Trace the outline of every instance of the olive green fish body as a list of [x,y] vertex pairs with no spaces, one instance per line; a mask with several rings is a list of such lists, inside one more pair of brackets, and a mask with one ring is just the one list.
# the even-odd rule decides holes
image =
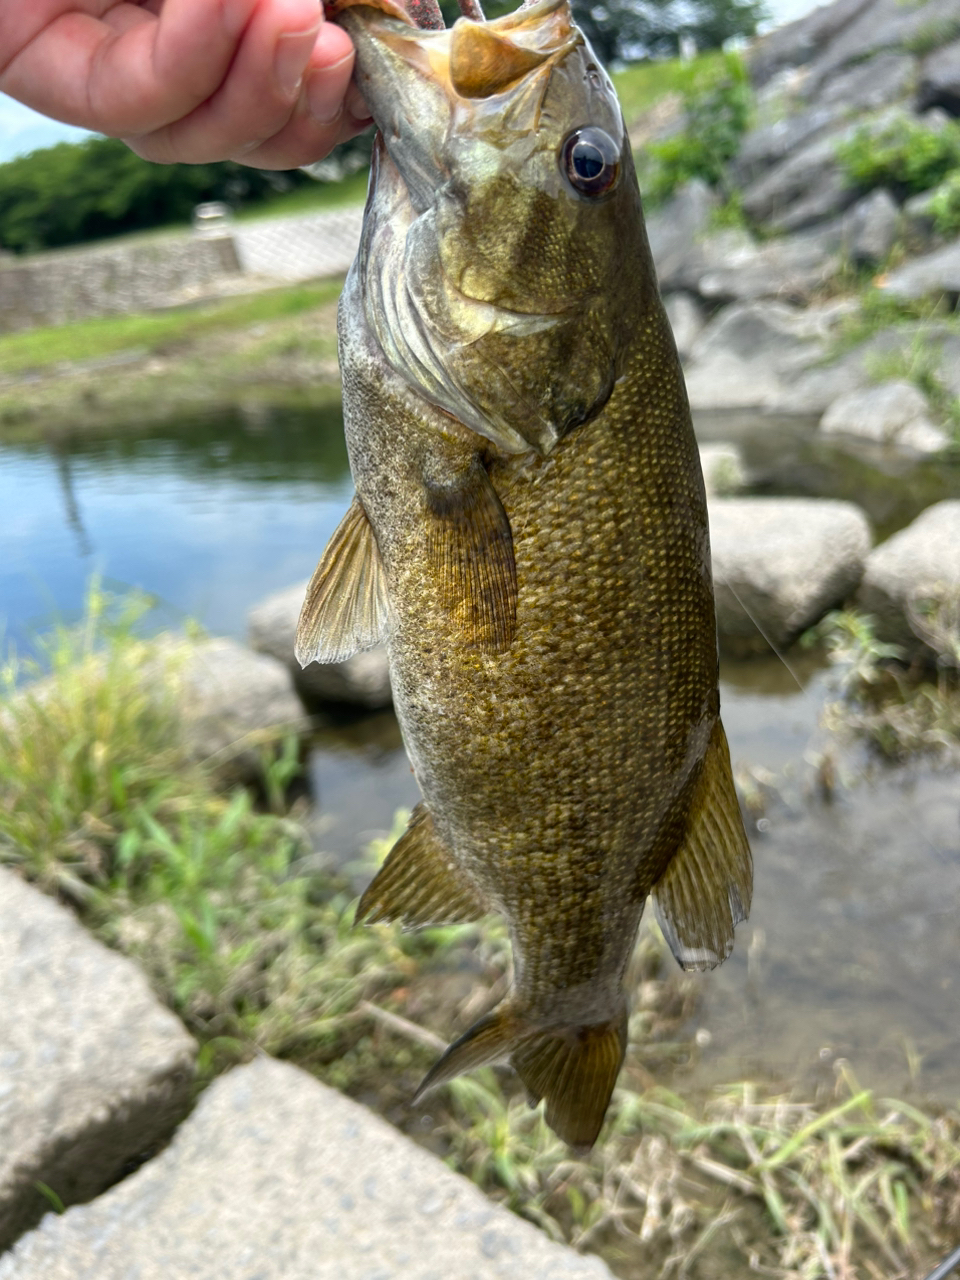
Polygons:
[[[467,188],[447,197],[471,213],[470,176],[478,174],[472,216],[453,218],[441,195],[431,204],[421,155],[410,178],[381,145],[361,250],[340,305],[345,427],[358,498],[311,583],[301,631],[303,656],[332,657],[385,635],[397,713],[424,802],[360,905],[358,915],[419,925],[500,912],[508,922],[514,953],[514,986],[508,1001],[447,1051],[424,1087],[487,1061],[509,1057],[534,1099],[546,1097],[548,1122],[575,1146],[590,1146],[597,1134],[625,1051],[627,1006],[622,985],[645,900],[654,893],[667,937],[682,964],[700,968],[723,960],[749,904],[750,867],[719,718],[716,637],[703,483],[676,351],[658,295],[627,145],[606,93],[591,110],[621,149],[614,197],[578,204],[554,173],[557,145],[591,117],[542,124],[574,95],[577,113],[590,108],[595,65],[560,0],[544,0],[523,29],[520,45],[494,60],[498,76],[539,77],[534,127],[516,127],[458,168],[456,129],[461,93],[477,93],[488,121],[496,117],[483,93],[456,64],[462,24],[415,47],[421,93],[424,55],[449,36],[453,110],[439,186]],[[486,56],[487,30],[513,32],[523,18],[469,32],[471,58]],[[484,242],[477,219],[495,220],[506,206],[504,234]],[[408,35],[389,20],[380,35],[390,50]],[[354,20],[360,64],[379,67]],[[521,181],[528,172],[535,189],[527,200]]]

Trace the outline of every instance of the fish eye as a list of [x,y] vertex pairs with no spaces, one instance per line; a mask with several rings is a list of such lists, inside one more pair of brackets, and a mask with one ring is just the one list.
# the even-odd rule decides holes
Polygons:
[[616,184],[620,173],[620,150],[611,137],[600,128],[590,126],[573,131],[565,140],[560,151],[560,168],[570,184],[578,194],[593,197],[604,195],[610,192]]

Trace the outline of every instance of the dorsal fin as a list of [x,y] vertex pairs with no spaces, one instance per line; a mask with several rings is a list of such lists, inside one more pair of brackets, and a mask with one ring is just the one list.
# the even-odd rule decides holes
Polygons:
[[381,641],[386,627],[388,603],[385,575],[373,531],[359,498],[355,496],[346,514],[331,538],[309,583],[297,628],[295,655],[303,668],[313,661],[325,663],[343,661],[360,650],[372,648]]
[[488,913],[489,908],[474,883],[461,871],[447,846],[436,832],[431,814],[422,801],[413,811],[407,829],[394,846],[380,870],[360,899],[356,914],[356,923],[399,922],[406,928],[474,921]]
[[711,969],[726,959],[732,949],[735,925],[748,917],[752,893],[752,860],[733,780],[728,747],[722,724],[716,721],[689,809],[684,838],[653,893],[661,929],[678,963],[687,970]]

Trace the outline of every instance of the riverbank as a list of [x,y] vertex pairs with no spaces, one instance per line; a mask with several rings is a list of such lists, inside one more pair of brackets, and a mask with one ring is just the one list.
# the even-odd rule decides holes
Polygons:
[[[135,634],[140,605],[93,594],[84,626],[52,638],[42,698],[7,691],[0,721],[0,862],[70,905],[95,935],[141,965],[159,999],[178,1016],[199,1045],[197,1089],[260,1052],[281,1058],[373,1107],[405,1133],[555,1237],[601,1255],[624,1280],[682,1271],[693,1280],[739,1277],[756,1265],[790,1277],[819,1274],[920,1278],[954,1244],[960,1219],[960,1112],[885,1099],[856,1081],[856,1064],[840,1058],[813,1083],[759,1077],[692,1093],[682,1082],[707,1041],[697,1034],[697,981],[669,967],[656,930],[643,933],[634,962],[630,1053],[601,1143],[588,1160],[574,1161],[523,1101],[510,1075],[489,1071],[461,1080],[431,1100],[428,1113],[408,1105],[414,1088],[446,1036],[469,1024],[505,988],[509,948],[497,922],[406,935],[392,928],[353,930],[354,880],[368,878],[391,842],[379,841],[348,877],[324,867],[306,833],[305,799],[295,799],[301,759],[292,738],[261,736],[252,790],[225,782],[225,753],[199,758],[183,734],[184,649],[147,643]],[[59,1196],[53,1173],[43,1183]]]
[[282,288],[164,312],[86,320],[70,325],[0,336],[0,442],[16,442],[64,432],[138,427],[197,410],[239,404],[327,405],[339,399],[339,375],[336,358],[336,308],[342,283],[340,279]]

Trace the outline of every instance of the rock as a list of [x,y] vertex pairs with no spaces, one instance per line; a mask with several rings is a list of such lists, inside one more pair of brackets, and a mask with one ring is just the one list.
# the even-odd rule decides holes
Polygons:
[[328,1088],[292,1066],[261,1057],[214,1081],[166,1151],[94,1204],[48,1219],[0,1262],[0,1280],[272,1280],[563,1280],[612,1280],[605,1263],[554,1243],[529,1223],[487,1200],[474,1185],[357,1103]]
[[370,708],[388,707],[392,700],[386,654],[382,646],[360,653],[341,663],[323,664],[313,663],[303,670],[295,658],[294,647],[297,624],[308,584],[302,583],[270,595],[251,610],[248,616],[248,631],[251,647],[283,664],[304,701],[310,705],[326,703],[344,703]]
[[868,61],[871,54],[892,50],[900,53],[938,30],[949,30],[956,21],[957,11],[956,0],[928,0],[924,3],[904,5],[901,0],[874,0],[833,38],[811,65],[804,91],[812,99],[818,99],[822,89],[842,69]]
[[953,307],[960,292],[960,239],[956,239],[942,248],[917,258],[888,273],[875,283],[891,296],[906,300],[922,298],[927,295],[947,295]]
[[724,442],[707,442],[699,445],[700,458],[706,492],[710,496],[724,496],[734,493],[743,488],[746,482],[746,472],[741,452],[735,444]]
[[910,613],[914,615],[918,630],[930,639],[929,603],[943,604],[956,615],[960,593],[960,500],[947,500],[928,508],[908,526],[874,549],[867,559],[863,580],[857,596],[857,605],[877,618],[877,634],[882,640],[902,645],[906,656],[934,657],[935,648],[919,636],[910,621]]
[[702,309],[696,299],[688,293],[678,292],[667,295],[664,299],[664,304],[681,360],[686,360],[693,343],[706,324]]
[[738,185],[743,186],[753,181],[793,152],[813,140],[836,123],[840,116],[840,107],[817,105],[804,111],[788,115],[748,132],[743,138],[737,155],[731,164],[731,175]]
[[825,434],[854,436],[879,442],[899,444],[918,452],[939,452],[949,443],[948,437],[931,421],[927,399],[913,384],[903,381],[891,381],[863,390],[858,390],[839,397],[825,412],[819,428]]
[[646,227],[661,290],[665,293],[683,286],[681,274],[683,266],[706,228],[716,203],[716,197],[704,181],[696,179],[683,186],[666,204],[646,215]]
[[[847,186],[836,157],[837,145],[851,134],[850,125],[830,131],[794,152],[744,189],[742,196],[743,210],[754,222],[775,224],[778,230],[796,229],[818,218],[841,212],[856,199],[856,192]],[[800,224],[796,221],[795,205],[801,209]]]
[[802,97],[814,97],[818,104],[836,109],[848,114],[854,112],[866,113],[900,101],[912,92],[916,79],[917,65],[915,57],[899,52],[880,54],[852,66],[814,87],[815,81],[809,79],[801,89]]
[[842,235],[840,227],[831,227],[759,245],[749,241],[727,253],[722,264],[711,269],[707,266],[697,278],[696,289],[706,299],[712,302],[745,301],[768,297],[794,302],[805,302],[839,270],[841,263],[839,251]]
[[935,240],[936,222],[934,211],[935,201],[942,187],[937,187],[932,190],[920,193],[909,198],[902,207],[901,213],[905,238],[909,247],[915,252],[932,249]]
[[777,645],[786,644],[849,596],[858,585],[872,540],[865,515],[854,505],[842,501],[795,498],[717,498],[708,503],[718,626],[722,644],[738,652],[767,648],[759,628]]
[[917,97],[917,109],[922,112],[934,106],[943,108],[953,116],[960,116],[960,40],[937,50],[928,56],[923,63]]
[[778,302],[759,301],[734,304],[719,313],[694,343],[685,375],[690,405],[697,410],[728,409],[770,409],[774,407],[784,412],[811,413],[810,404],[793,394],[792,385],[822,360],[833,317],[842,313],[835,308],[810,308],[803,312]]
[[88,1200],[120,1177],[127,1163],[142,1156],[166,1138],[190,1106],[195,1044],[177,1019],[156,1000],[135,964],[96,942],[65,909],[9,871],[0,869],[0,1252],[51,1207],[35,1185],[44,1182],[66,1204]]
[[749,62],[751,77],[755,85],[763,85],[783,68],[794,67],[807,63],[872,4],[874,0],[837,0],[836,3],[820,6],[799,20],[780,26],[757,42],[750,55]]
[[194,758],[220,762],[227,771],[245,775],[256,772],[259,760],[257,746],[285,731],[304,732],[308,722],[285,665],[273,658],[250,650],[227,638],[213,638],[180,646],[175,652],[172,664],[187,749]]
[[844,218],[844,231],[848,254],[853,263],[858,266],[871,267],[878,265],[888,256],[896,239],[899,219],[898,206],[888,191],[879,187],[856,203]]

